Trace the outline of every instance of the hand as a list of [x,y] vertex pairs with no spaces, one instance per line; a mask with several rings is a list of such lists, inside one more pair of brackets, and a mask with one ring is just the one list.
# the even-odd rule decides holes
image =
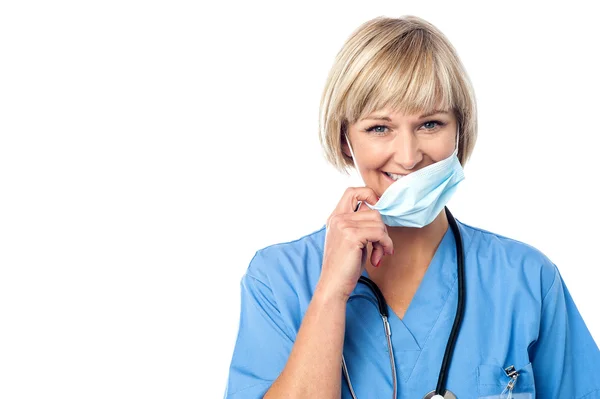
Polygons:
[[330,294],[338,294],[347,299],[355,287],[364,267],[368,250],[368,243],[372,242],[371,262],[376,268],[385,254],[393,254],[393,243],[382,220],[380,213],[365,206],[361,206],[358,211],[354,211],[360,201],[365,201],[370,204],[376,204],[377,196],[372,189],[365,187],[352,188],[346,190],[337,206],[327,220],[325,244],[322,270],[319,282],[319,289],[324,290]]

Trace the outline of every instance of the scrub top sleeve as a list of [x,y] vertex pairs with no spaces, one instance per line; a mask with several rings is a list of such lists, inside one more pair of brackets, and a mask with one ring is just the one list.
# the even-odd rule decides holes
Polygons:
[[530,354],[538,398],[551,399],[600,399],[600,351],[584,322],[557,268],[553,264],[554,272],[554,281],[543,298],[542,304],[539,335],[537,341],[530,347]]
[[[271,289],[267,284],[247,272],[241,280],[241,308],[238,334],[233,353],[224,398],[262,398],[283,369],[287,361],[293,345],[293,341],[282,319]],[[256,262],[261,262],[260,255],[257,253],[251,263],[250,270]]]

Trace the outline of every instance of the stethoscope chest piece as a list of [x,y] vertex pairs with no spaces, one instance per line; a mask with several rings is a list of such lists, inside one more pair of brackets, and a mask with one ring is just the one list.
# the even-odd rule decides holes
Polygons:
[[457,399],[457,398],[450,390],[446,390],[446,392],[444,396],[438,395],[436,395],[435,390],[426,394],[423,399]]

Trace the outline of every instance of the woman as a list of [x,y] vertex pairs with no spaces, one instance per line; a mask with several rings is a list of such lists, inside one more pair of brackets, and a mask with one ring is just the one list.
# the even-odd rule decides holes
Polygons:
[[[539,251],[523,243],[455,221],[445,205],[463,177],[463,168],[473,149],[478,131],[475,99],[469,80],[452,45],[438,29],[420,18],[409,16],[396,19],[379,17],[367,22],[353,33],[339,53],[327,81],[321,104],[321,141],[328,160],[340,170],[356,166],[366,186],[347,189],[323,228],[292,242],[270,246],[257,252],[242,280],[242,301],[240,324],[225,396],[229,398],[454,398],[600,398],[600,352],[585,325],[555,265]],[[386,302],[378,311],[377,286]]]

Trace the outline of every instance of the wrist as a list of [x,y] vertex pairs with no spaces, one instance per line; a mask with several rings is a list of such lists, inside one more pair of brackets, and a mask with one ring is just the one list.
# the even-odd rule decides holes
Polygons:
[[315,291],[313,295],[313,300],[323,303],[337,303],[345,305],[348,300],[350,295],[332,284],[329,284],[321,280],[317,284]]

